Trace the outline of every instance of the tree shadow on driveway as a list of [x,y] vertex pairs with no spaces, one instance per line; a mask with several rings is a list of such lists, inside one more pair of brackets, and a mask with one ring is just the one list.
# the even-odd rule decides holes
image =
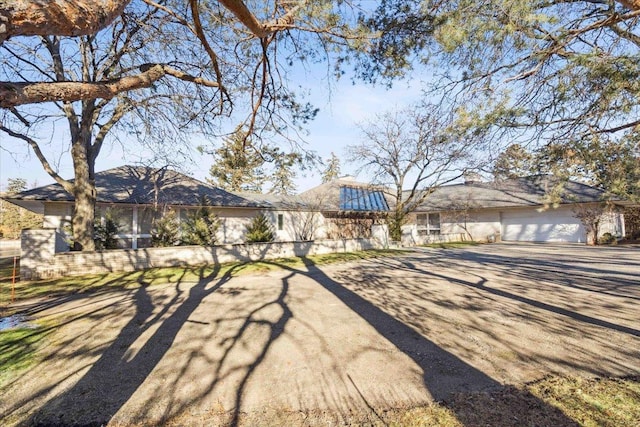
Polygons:
[[[405,264],[410,271],[417,272],[436,278],[447,280],[449,282],[476,289],[496,296],[513,300],[543,310],[589,324],[606,328],[616,331],[625,333],[636,337],[640,337],[640,330],[611,322],[591,316],[585,315],[578,312],[555,305],[543,302],[518,294],[493,287],[485,286],[485,282],[481,281],[474,283],[467,280],[458,279],[433,271],[428,271],[417,266],[409,262]],[[549,277],[539,271],[534,274],[527,277]],[[449,265],[451,268],[451,260],[449,260]],[[625,298],[632,298],[627,296],[622,296]]]
[[[529,425],[533,422],[543,420],[548,421],[548,426],[578,426],[576,422],[567,417],[558,409],[545,403],[527,391],[519,390],[515,393],[513,387],[503,385],[465,361],[431,341],[408,325],[330,277],[309,259],[303,258],[307,271],[306,275],[314,280],[335,296],[374,328],[379,334],[412,359],[422,371],[424,384],[434,400],[441,402],[450,409],[463,424],[512,426]],[[476,399],[484,399],[489,406],[494,394],[509,394],[512,400],[509,407],[500,406],[495,408],[487,407],[482,411],[469,412],[456,398],[454,404],[449,404],[449,399],[457,395],[475,392],[488,392],[476,394]],[[516,418],[513,411],[519,411]]]
[[[176,293],[172,300],[165,304],[160,312],[154,315],[154,305],[148,293],[148,286],[144,281],[144,275],[140,280],[140,285],[133,295],[134,314],[115,339],[101,354],[99,358],[73,387],[49,401],[27,421],[29,425],[101,425],[112,418],[137,390],[172,345],[176,335],[203,298],[220,288],[230,277],[230,273],[218,281],[214,286],[206,288],[219,270],[215,270],[209,277],[202,277],[198,283],[190,289],[183,302],[180,302],[183,291],[179,290],[180,280],[176,286]],[[161,324],[133,357],[129,357],[129,353],[134,343],[147,331],[159,324]],[[74,407],[82,407],[84,414],[68,410]],[[175,310],[165,320],[161,320],[164,315],[175,306]]]
[[[385,307],[395,314],[405,305],[434,317],[435,328],[450,327],[454,333],[440,339],[464,357],[486,353],[488,362],[499,368],[508,367],[516,369],[499,374],[504,382],[519,383],[540,378],[541,373],[570,374],[593,376],[616,376],[634,374],[638,369],[640,333],[634,296],[640,296],[640,285],[627,285],[624,292],[612,292],[627,275],[621,271],[594,270],[576,277],[575,270],[580,271],[579,260],[573,259],[567,264],[559,260],[553,260],[553,272],[543,266],[538,270],[532,260],[521,262],[512,256],[486,255],[481,251],[494,249],[483,248],[466,251],[440,251],[406,257],[396,260],[380,260],[374,270],[395,272],[395,277],[407,276],[406,283],[388,287],[385,283],[394,278],[372,275],[369,288],[356,286],[356,290],[378,303],[385,303],[377,296],[387,291],[391,297]],[[436,333],[429,323],[417,321],[416,327]],[[360,282],[365,268],[352,273],[355,282]],[[348,280],[348,274],[338,280]],[[404,315],[405,321],[413,322]]]
[[[225,424],[238,425],[244,391],[255,370],[263,361],[270,347],[283,333],[291,315],[285,300],[289,290],[289,277],[281,278],[280,291],[275,297],[256,302],[248,312],[239,312],[233,319],[241,322],[234,334],[222,340],[219,336],[208,336],[214,342],[220,342],[221,356],[210,364],[202,375],[212,379],[203,389],[194,390],[187,398],[173,396],[185,389],[181,376],[194,365],[194,352],[184,351],[171,359],[176,364],[169,367],[171,375],[159,379],[156,370],[161,364],[166,370],[166,355],[176,347],[179,333],[187,323],[201,324],[203,330],[215,335],[216,329],[208,322],[190,318],[206,298],[216,293],[225,294],[223,287],[244,264],[236,265],[220,276],[220,265],[216,264],[211,272],[200,269],[200,279],[195,283],[185,282],[180,277],[175,284],[175,289],[168,300],[155,300],[142,274],[139,280],[139,287],[134,291],[127,291],[128,298],[117,302],[136,311],[131,314],[118,310],[108,315],[91,310],[86,314],[93,321],[108,321],[119,314],[129,319],[110,342],[103,348],[78,345],[78,341],[91,341],[91,331],[80,337],[65,337],[65,344],[72,344],[76,352],[97,354],[97,360],[73,367],[73,372],[64,379],[79,375],[80,379],[67,389],[47,399],[34,410],[23,425],[104,425],[110,422],[140,390],[153,373],[154,381],[161,381],[161,387],[147,386],[142,407],[136,405],[136,412],[125,414],[125,418],[116,422],[149,423],[163,423],[184,412],[190,405],[199,403],[223,380],[232,376],[237,382],[234,392],[233,408],[220,416]],[[249,352],[248,358],[240,363],[232,358],[246,343],[250,328],[259,328],[261,339],[257,351]],[[53,393],[54,386],[37,391],[0,414],[0,418],[10,416],[24,403]],[[72,364],[77,353],[52,356]],[[239,290],[230,290],[224,297],[233,298]],[[66,324],[81,320],[83,316],[75,316]],[[164,405],[159,415],[157,403],[160,399]],[[195,343],[201,348],[207,344]]]
[[[291,280],[296,276],[307,277],[337,298],[345,306],[374,328],[379,335],[408,357],[420,368],[424,384],[432,398],[448,405],[463,424],[519,425],[532,423],[526,420],[549,419],[549,425],[572,426],[577,425],[559,411],[526,392],[519,393],[513,403],[518,411],[528,411],[515,422],[512,414],[503,410],[469,414],[462,405],[448,403],[454,394],[478,391],[500,392],[511,391],[489,375],[472,365],[474,360],[466,361],[433,342],[403,319],[385,312],[383,304],[375,304],[331,277],[309,259],[304,259],[305,268],[294,268],[274,262],[287,272],[278,282],[277,292],[262,301],[252,300],[252,305],[236,315],[233,331],[221,338],[223,322],[219,329],[211,329],[206,337],[221,345],[207,372],[202,372],[206,386],[186,399],[166,398],[180,391],[182,374],[196,366],[193,353],[180,354],[171,379],[159,385],[147,399],[150,405],[157,398],[167,402],[161,423],[187,410],[190,406],[206,400],[208,394],[224,380],[234,379],[233,406],[224,423],[232,425],[241,424],[241,413],[247,385],[275,342],[287,334],[286,327],[293,316],[289,303]],[[218,278],[219,267],[210,274],[202,274],[200,280],[186,291],[182,291],[179,280],[172,298],[160,305],[154,300],[144,279],[131,297],[135,311],[113,340],[103,349],[98,349],[99,356],[70,388],[45,402],[25,423],[31,425],[102,425],[112,420],[140,389],[159,366],[178,341],[178,333],[189,322],[208,324],[191,316],[209,295],[222,294],[235,271],[231,270]],[[261,339],[244,360],[232,360],[251,337],[249,331],[253,328],[259,328]],[[155,416],[150,407],[144,407],[128,421],[143,423]],[[367,390],[358,390],[363,400],[368,401]],[[264,312],[272,309],[272,315],[266,317]],[[323,315],[332,316],[330,310],[325,310]],[[370,366],[372,370],[385,368]],[[224,296],[232,299],[233,293]]]

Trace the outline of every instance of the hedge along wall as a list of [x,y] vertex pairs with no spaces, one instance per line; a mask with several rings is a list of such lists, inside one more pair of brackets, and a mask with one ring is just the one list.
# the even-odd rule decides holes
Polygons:
[[184,266],[192,266],[240,261],[247,261],[365,250],[385,247],[384,242],[379,239],[351,239],[310,241],[304,242],[281,242],[249,244],[224,245],[211,247],[191,246],[183,246],[156,248],[114,250],[88,252],[61,252],[65,249],[62,237],[55,229],[25,230],[22,232],[20,274],[22,280],[53,278],[71,275],[95,274],[113,272],[127,272],[159,267]]

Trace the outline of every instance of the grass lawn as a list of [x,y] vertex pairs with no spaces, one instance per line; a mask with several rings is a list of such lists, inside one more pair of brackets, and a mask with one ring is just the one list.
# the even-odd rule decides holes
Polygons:
[[549,404],[559,408],[570,418],[585,426],[637,426],[640,419],[640,376],[618,379],[595,379],[589,380],[578,378],[550,378],[527,386],[531,393]]
[[[250,262],[236,262],[205,266],[156,268],[141,271],[99,274],[80,276],[71,276],[57,279],[34,281],[20,281],[15,284],[15,301],[19,302],[34,298],[60,296],[68,294],[134,288],[143,283],[149,285],[171,283],[182,281],[195,281],[205,278],[211,280],[227,275],[236,276],[249,273],[264,272],[286,268],[305,268],[305,260],[319,266],[329,264],[361,260],[370,258],[402,255],[410,252],[402,250],[369,250],[365,251],[327,254],[310,256],[305,258],[296,257]],[[10,309],[11,281],[1,281],[0,286],[0,315],[6,314]]]
[[44,338],[53,330],[42,324],[33,324],[32,327],[24,327],[0,331],[0,386],[10,379],[16,374],[23,371],[39,361],[38,350],[45,342]]

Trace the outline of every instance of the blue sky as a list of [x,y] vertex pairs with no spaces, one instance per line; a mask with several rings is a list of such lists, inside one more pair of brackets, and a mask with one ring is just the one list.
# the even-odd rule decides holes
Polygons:
[[[419,81],[398,82],[394,88],[376,87],[362,83],[353,85],[347,77],[329,87],[318,75],[312,76],[306,75],[305,79],[307,84],[313,85],[309,100],[320,110],[315,120],[308,124],[307,148],[314,151],[324,159],[328,158],[333,151],[342,161],[341,168],[342,174],[355,174],[356,166],[343,161],[346,145],[360,141],[361,136],[355,124],[373,118],[375,114],[392,109],[401,108],[417,100],[421,94]],[[26,144],[0,133],[0,144],[4,149],[0,150],[0,185],[3,190],[9,178],[25,178],[29,185],[45,185],[53,182]],[[63,131],[57,132],[51,142],[51,146],[57,154],[50,159],[64,178],[72,178],[73,172],[70,154],[63,151],[68,145]],[[126,156],[118,145],[106,144],[96,163],[96,170],[100,171],[125,164],[134,163],[136,159]],[[184,171],[199,179],[204,180],[211,165],[211,156],[194,153],[194,161],[184,165]],[[297,179],[298,190],[303,191],[320,183],[320,173],[311,171]],[[151,153],[141,152],[139,158],[151,157]],[[368,178],[362,174],[358,177],[364,181]]]

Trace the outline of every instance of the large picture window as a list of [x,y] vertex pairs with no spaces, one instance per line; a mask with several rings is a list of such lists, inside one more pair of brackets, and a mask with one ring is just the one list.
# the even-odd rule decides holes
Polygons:
[[138,248],[150,246],[151,242],[150,240],[154,214],[154,210],[150,207],[132,206],[104,205],[96,206],[95,215],[96,221],[103,223],[108,215],[116,224],[118,228],[117,237],[119,241],[119,246],[123,248]]
[[440,213],[426,213],[424,214],[416,214],[417,222],[417,229],[419,235],[440,235]]

